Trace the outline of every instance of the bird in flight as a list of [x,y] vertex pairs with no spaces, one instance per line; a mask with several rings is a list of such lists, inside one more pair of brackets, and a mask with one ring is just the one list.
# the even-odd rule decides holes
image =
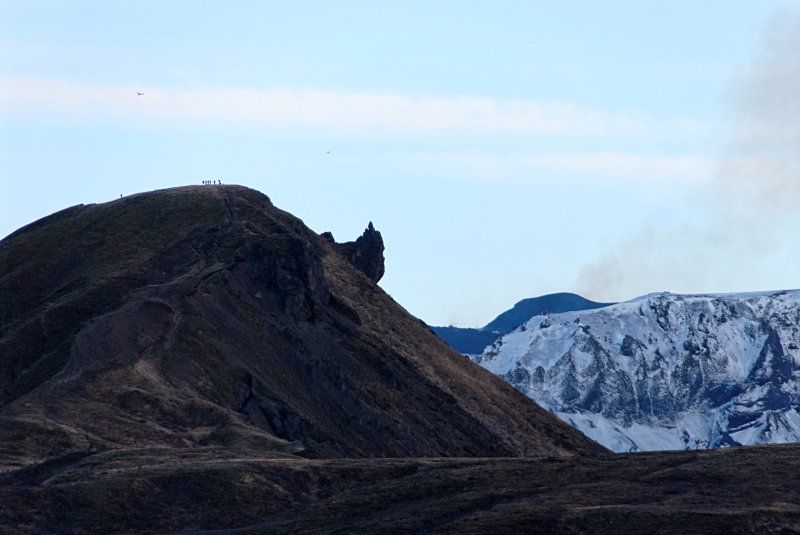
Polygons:
[[137,94],[138,96],[142,96],[145,94],[142,92],[138,92],[137,90]]
[[331,152],[330,150],[326,150],[325,152],[326,154],[330,154]]

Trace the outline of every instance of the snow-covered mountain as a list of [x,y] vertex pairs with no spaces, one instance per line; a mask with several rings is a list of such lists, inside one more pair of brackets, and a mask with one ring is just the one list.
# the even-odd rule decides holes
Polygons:
[[509,381],[514,386],[592,438],[615,451],[706,448],[723,446],[800,441],[800,290],[763,293],[701,295],[653,294],[600,309],[534,316],[518,328],[495,341],[475,361]]
[[556,313],[571,311],[593,309],[609,305],[613,303],[602,303],[591,301],[573,293],[556,293],[521,300],[511,308],[501,313],[493,320],[483,327],[477,328],[467,328],[451,326],[430,326],[435,333],[450,346],[461,353],[471,357],[480,353],[488,346],[501,336],[508,333],[533,316],[549,312]]

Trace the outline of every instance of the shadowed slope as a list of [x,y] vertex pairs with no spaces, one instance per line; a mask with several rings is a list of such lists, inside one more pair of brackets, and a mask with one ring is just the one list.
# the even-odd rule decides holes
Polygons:
[[191,448],[215,447],[261,455],[328,457],[569,455],[604,450],[533,404],[507,384],[456,354],[348,261],[347,251],[312,232],[298,219],[274,207],[264,195],[240,186],[178,188],[138,195],[105,204],[72,207],[17,231],[0,243],[0,434],[0,462],[18,466],[69,453],[145,447]]

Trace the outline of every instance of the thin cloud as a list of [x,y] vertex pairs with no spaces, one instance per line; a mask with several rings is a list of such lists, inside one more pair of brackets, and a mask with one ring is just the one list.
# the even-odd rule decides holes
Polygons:
[[593,181],[598,180],[631,183],[664,182],[689,184],[708,181],[713,174],[715,162],[709,158],[674,155],[642,154],[618,152],[585,152],[530,155],[520,154],[508,155],[464,153],[455,154],[425,153],[396,155],[398,159],[407,159],[424,164],[450,168],[462,175],[493,182],[515,181],[529,176],[541,176],[556,179],[567,177],[571,179]]
[[[664,126],[635,113],[605,110],[568,102],[461,96],[449,97],[306,90],[257,90],[233,88],[191,90],[138,87],[109,87],[59,79],[7,78],[0,82],[0,105],[4,115],[28,116],[39,114],[130,119],[153,119],[187,121],[230,121],[277,127],[332,127],[346,131],[402,131],[475,133],[551,134],[596,136],[617,135],[640,135],[657,131]],[[690,130],[704,127],[682,122],[678,128]],[[144,98],[135,99],[138,90],[144,91]]]
[[668,180],[672,182],[697,182],[707,178],[711,169],[711,163],[708,159],[697,157],[620,153],[602,153],[568,154],[538,156],[527,158],[528,165],[549,169],[605,178],[616,178],[628,181],[659,181]]

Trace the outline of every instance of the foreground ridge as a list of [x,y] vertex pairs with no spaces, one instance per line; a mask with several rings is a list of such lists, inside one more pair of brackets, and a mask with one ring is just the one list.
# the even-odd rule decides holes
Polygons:
[[796,531],[800,525],[800,447],[793,445],[752,447],[694,452],[666,452],[572,457],[467,459],[241,459],[215,449],[184,450],[178,457],[173,449],[165,451],[131,450],[100,453],[0,475],[0,523],[23,533],[48,531],[64,533],[162,532],[287,533],[360,533],[382,531],[394,533],[595,533],[672,534],[679,525],[681,533],[760,533]]

